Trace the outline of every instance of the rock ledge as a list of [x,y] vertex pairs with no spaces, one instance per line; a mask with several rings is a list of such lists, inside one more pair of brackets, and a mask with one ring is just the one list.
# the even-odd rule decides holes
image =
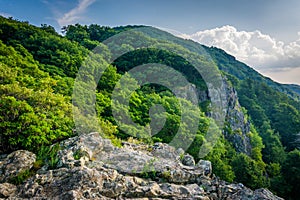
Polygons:
[[58,163],[56,169],[50,170],[45,166],[34,175],[22,184],[17,186],[7,183],[10,177],[15,176],[21,171],[30,169],[35,161],[36,157],[33,153],[26,151],[17,151],[4,157],[0,162],[0,198],[21,199],[142,199],[199,199],[203,200],[218,199],[262,199],[279,200],[281,199],[265,189],[260,189],[253,191],[240,184],[230,184],[218,178],[211,174],[212,170],[211,163],[203,160],[196,164],[190,155],[183,155],[183,150],[177,150],[167,144],[157,143],[153,146],[139,145],[128,143],[124,143],[123,148],[114,147],[108,139],[104,139],[96,132],[71,138],[60,143],[61,150],[58,153]]

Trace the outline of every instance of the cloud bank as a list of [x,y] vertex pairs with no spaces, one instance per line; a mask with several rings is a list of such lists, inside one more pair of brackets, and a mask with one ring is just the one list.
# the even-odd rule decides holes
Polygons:
[[[300,32],[298,32],[299,39],[293,42],[285,44],[284,42],[275,39],[268,35],[262,33],[258,30],[250,32],[242,31],[238,31],[235,27],[227,25],[222,27],[208,30],[200,31],[194,34],[189,35],[185,34],[180,35],[181,37],[194,40],[195,41],[208,46],[213,46],[224,49],[225,51],[234,56],[239,60],[246,63],[252,67],[263,73],[266,72],[266,73],[271,72],[273,73],[283,71],[287,71],[291,70],[295,68],[300,68]],[[300,80],[300,73],[299,78]]]
[[64,14],[63,15],[62,17],[57,19],[58,24],[62,27],[67,25],[72,24],[76,22],[82,18],[82,15],[90,5],[91,5],[97,0],[79,0],[78,5],[74,8],[68,12]]

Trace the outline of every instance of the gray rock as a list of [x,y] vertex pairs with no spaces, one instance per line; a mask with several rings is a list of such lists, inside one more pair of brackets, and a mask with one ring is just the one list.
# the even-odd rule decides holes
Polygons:
[[250,131],[250,122],[246,117],[242,110],[242,107],[240,106],[237,93],[235,89],[227,83],[226,79],[225,78],[223,82],[224,84],[226,89],[227,109],[226,115],[227,129],[231,129],[231,132],[225,131],[224,134],[227,140],[231,142],[234,146],[237,152],[246,153],[244,154],[250,155],[252,147],[251,146],[251,142],[249,137],[248,134]]
[[179,157],[180,153],[173,147],[163,143],[155,143],[152,148],[152,152],[151,153],[153,156],[165,159],[177,160],[175,159]]
[[[183,165],[179,160],[179,156],[175,148],[168,145],[167,144],[157,143],[151,148],[144,148],[133,147],[134,145],[127,144],[122,148],[115,148],[109,140],[101,138],[98,133],[92,133],[69,139],[61,143],[62,150],[58,153],[59,157],[59,162],[58,167],[64,167],[71,168],[79,166],[98,167],[104,167],[117,170],[120,174],[128,174],[146,177],[151,175],[148,174],[154,174],[158,177],[164,178],[173,183],[195,183],[198,177],[204,175],[204,168],[201,166],[196,166],[192,167]],[[82,156],[79,160],[74,158],[74,152],[81,152]]]
[[271,192],[267,189],[261,188],[262,189],[258,189],[254,191],[254,199],[259,200],[270,200],[268,199],[277,200],[283,200],[283,199],[276,196]]
[[8,181],[9,179],[14,177],[18,175],[19,173],[32,168],[33,164],[36,160],[36,156],[35,154],[28,151],[23,150],[19,150],[10,154],[0,162],[0,183],[2,183]]
[[182,163],[183,164],[187,166],[195,166],[195,161],[193,157],[191,155],[187,154],[183,156]]
[[[97,133],[91,133],[86,135],[81,135],[64,141],[60,143],[61,150],[58,153],[59,163],[56,169],[50,170],[44,167],[18,187],[6,183],[0,184],[0,198],[23,199],[199,199],[203,200],[218,199],[269,199],[280,200],[280,198],[275,196],[267,190],[263,189],[253,191],[240,184],[230,184],[220,180],[214,176],[210,176],[212,171],[211,162],[202,159],[197,165],[189,164],[189,166],[183,165],[178,157],[184,152],[175,149],[166,144],[158,143],[151,147],[144,145],[140,145],[125,143],[123,148],[117,148],[112,145],[110,140],[104,139]],[[19,151],[11,154],[3,159],[0,165],[10,169],[10,174],[17,174],[19,170],[9,165],[11,161],[23,169],[27,169],[31,167],[35,158],[34,154],[24,151]],[[19,163],[22,159],[25,165]],[[24,162],[24,158],[31,160]]]
[[15,185],[8,183],[3,183],[1,184],[0,185],[0,198],[7,198],[15,195],[17,191],[17,187]]
[[206,176],[210,176],[212,172],[212,166],[210,161],[204,160],[200,160],[197,164],[197,166],[203,169],[204,171],[204,175]]

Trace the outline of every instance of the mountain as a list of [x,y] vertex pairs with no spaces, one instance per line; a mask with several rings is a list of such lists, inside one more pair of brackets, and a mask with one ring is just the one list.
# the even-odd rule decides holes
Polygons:
[[[296,199],[299,195],[300,159],[299,144],[300,118],[299,87],[295,85],[286,85],[277,83],[265,77],[220,49],[204,46],[195,42],[179,38],[155,28],[142,26],[108,27],[93,24],[88,26],[78,24],[65,27],[63,36],[55,32],[53,27],[46,25],[38,27],[16,20],[0,17],[0,162],[1,169],[8,154],[24,150],[34,153],[36,157],[28,169],[18,171],[4,181],[20,186],[27,181],[40,181],[34,179],[33,175],[40,176],[44,170],[55,170],[56,175],[63,174],[60,164],[60,145],[72,138],[98,131],[102,137],[110,140],[116,148],[126,149],[126,142],[134,142],[149,149],[157,142],[168,143],[178,149],[185,149],[187,154],[181,154],[197,161],[202,159],[209,160],[213,167],[213,173],[227,182],[240,182],[251,189],[268,188],[276,194],[288,199]],[[72,153],[75,160],[85,157],[78,151]],[[145,179],[142,175],[131,172],[124,175],[135,175]],[[152,174],[149,178],[155,180],[156,176]],[[194,68],[199,64],[202,68]],[[2,177],[6,176],[2,169]],[[238,190],[238,185],[233,185]]]
[[286,84],[285,86],[289,88],[289,89],[294,91],[295,93],[300,94],[300,86],[296,84]]

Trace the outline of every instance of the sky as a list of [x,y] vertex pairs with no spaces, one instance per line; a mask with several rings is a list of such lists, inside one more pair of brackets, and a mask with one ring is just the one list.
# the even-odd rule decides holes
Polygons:
[[35,25],[48,24],[54,27],[59,32],[63,26],[77,23],[86,24],[90,24],[94,23],[109,26],[116,26],[133,24],[142,25],[147,25],[164,28],[181,37],[194,40],[202,44],[221,48],[266,76],[270,77],[277,82],[286,83],[293,83],[300,84],[300,1],[296,0],[64,0],[0,0],[0,15],[17,19],[23,21],[27,21]]

